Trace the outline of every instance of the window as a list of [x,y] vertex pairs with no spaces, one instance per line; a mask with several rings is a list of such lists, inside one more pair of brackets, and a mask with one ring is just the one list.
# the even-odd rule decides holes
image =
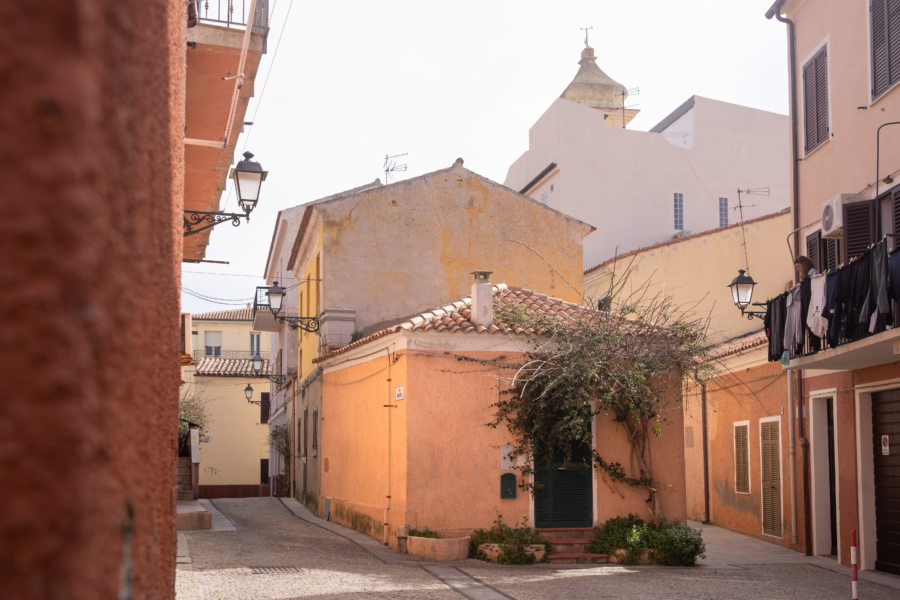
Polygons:
[[221,356],[222,344],[222,332],[218,331],[206,331],[204,334],[204,338],[205,354],[207,357],[212,356]]
[[807,256],[811,261],[818,272],[823,273],[828,270],[837,268],[841,264],[840,247],[840,241],[836,239],[823,238],[820,229],[807,237]]
[[871,49],[872,73],[872,100],[876,99],[900,79],[900,3],[896,0],[871,0],[870,8],[872,44]]
[[549,205],[549,191],[544,190],[541,195],[541,200],[542,204],[547,205]]
[[312,420],[312,443],[311,447],[313,456],[317,456],[318,442],[318,411],[314,409]]
[[261,392],[260,413],[260,423],[263,424],[268,423],[270,410],[270,394],[267,392]]
[[734,423],[735,493],[750,494],[749,479],[749,422]]
[[250,334],[250,353],[251,357],[255,355],[260,353],[260,342],[261,334],[252,332]]
[[723,227],[728,225],[728,197],[719,197],[719,227]]
[[684,231],[683,210],[683,193],[674,193],[674,229],[677,231]]
[[829,138],[827,54],[827,47],[823,46],[803,67],[804,122],[805,142],[805,152],[810,153]]

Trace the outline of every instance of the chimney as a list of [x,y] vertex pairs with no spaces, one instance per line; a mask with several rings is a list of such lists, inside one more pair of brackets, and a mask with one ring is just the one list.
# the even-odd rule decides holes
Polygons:
[[493,322],[493,287],[490,281],[489,277],[492,272],[488,271],[473,271],[474,279],[471,290],[471,320],[474,324],[489,327]]

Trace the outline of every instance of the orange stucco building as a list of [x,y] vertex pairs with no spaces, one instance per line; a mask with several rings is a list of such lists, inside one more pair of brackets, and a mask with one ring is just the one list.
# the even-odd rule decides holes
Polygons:
[[[518,329],[499,320],[477,325],[470,296],[383,328],[366,337],[319,357],[322,391],[316,449],[321,458],[321,486],[315,505],[319,514],[365,532],[393,546],[402,527],[435,529],[447,538],[469,534],[473,528],[487,528],[501,514],[505,522],[525,521],[539,528],[592,526],[614,516],[636,513],[649,518],[641,491],[613,482],[597,469],[576,465],[556,474],[534,496],[513,486],[511,498],[500,479],[520,477],[510,456],[512,437],[503,427],[490,428],[495,403],[507,389],[529,343]],[[684,461],[678,384],[669,389],[675,405],[662,435],[651,442],[654,470],[660,479],[660,505],[665,519],[685,519]],[[520,288],[501,285],[489,286],[496,306],[513,302],[550,317],[562,318],[586,311],[580,306]],[[628,465],[630,448],[624,429],[601,416],[594,422],[594,445],[606,459]]]

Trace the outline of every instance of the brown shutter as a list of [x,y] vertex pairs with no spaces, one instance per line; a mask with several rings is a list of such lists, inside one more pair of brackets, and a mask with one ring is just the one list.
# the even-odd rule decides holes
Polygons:
[[826,140],[829,135],[828,110],[827,51],[827,46],[823,48],[803,66],[804,112],[805,151],[809,153]]
[[763,532],[769,535],[781,537],[781,513],[779,423],[775,421],[760,423],[761,449],[762,490],[763,512]]
[[260,412],[260,423],[263,424],[268,423],[270,411],[270,394],[266,392],[261,393]]
[[738,493],[749,493],[749,437],[747,424],[734,427],[735,445],[735,491]]
[[822,263],[820,255],[820,251],[822,244],[821,230],[817,230],[817,231],[807,236],[806,240],[807,248],[807,256],[817,270],[822,271]]
[[822,254],[824,259],[821,271],[836,269],[841,264],[840,241],[836,239],[824,239],[823,251]]
[[886,0],[871,0],[870,6],[872,45],[872,99],[876,98],[886,90],[890,84],[888,57],[887,11]]
[[845,256],[845,262],[849,262],[851,258],[860,256],[876,239],[875,218],[875,201],[862,201],[843,205],[844,238],[846,251]]
[[900,190],[893,193],[892,202],[893,229],[891,233],[895,235],[894,242],[894,248],[900,246],[900,239],[897,238],[900,236]]

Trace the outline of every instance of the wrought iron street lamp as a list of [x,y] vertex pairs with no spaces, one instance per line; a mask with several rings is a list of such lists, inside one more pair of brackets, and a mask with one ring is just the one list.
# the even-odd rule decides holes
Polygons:
[[765,311],[757,311],[747,310],[747,306],[764,306],[764,304],[758,303],[752,303],[752,297],[754,288],[756,283],[751,276],[747,275],[745,269],[739,269],[739,273],[728,286],[731,290],[734,304],[741,310],[741,314],[750,319],[754,317],[764,319]]
[[252,368],[255,375],[260,378],[264,378],[268,379],[277,385],[283,384],[286,379],[286,376],[282,374],[270,375],[266,375],[262,374],[262,370],[264,359],[257,353],[252,357],[251,362]]
[[252,404],[261,405],[261,401],[256,401],[252,400],[253,390],[252,386],[248,383],[244,390],[245,396],[248,403]]
[[185,237],[196,234],[211,228],[221,223],[230,221],[233,226],[239,226],[242,217],[249,221],[249,215],[257,205],[262,181],[268,176],[259,163],[252,160],[253,154],[245,151],[244,158],[231,171],[230,176],[234,181],[235,189],[238,199],[238,204],[245,214],[207,211],[184,210],[183,221],[183,233]]
[[282,303],[286,290],[279,286],[277,281],[273,281],[273,286],[269,287],[267,292],[269,308],[275,319],[290,324],[293,328],[298,328],[311,333],[319,333],[319,319],[315,317],[285,316],[279,315],[282,307]]

